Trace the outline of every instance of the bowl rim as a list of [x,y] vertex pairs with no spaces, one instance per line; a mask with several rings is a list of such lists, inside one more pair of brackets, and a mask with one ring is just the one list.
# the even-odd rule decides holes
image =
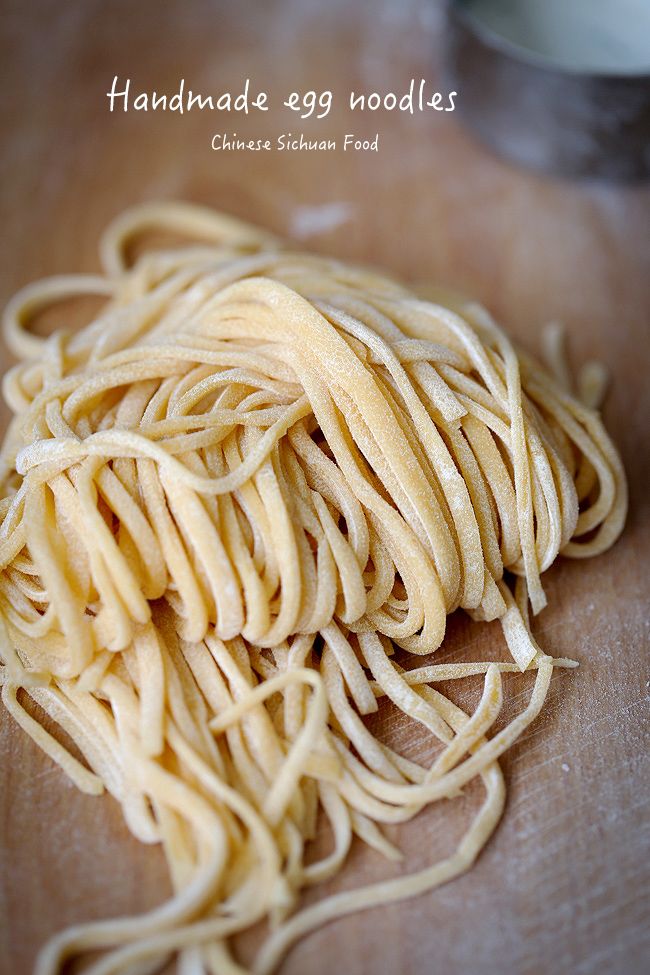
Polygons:
[[650,82],[650,64],[646,71],[623,71],[586,69],[558,63],[531,48],[518,44],[499,32],[473,13],[470,7],[471,0],[447,0],[448,14],[455,18],[462,27],[485,47],[522,65],[536,68],[561,77],[602,82]]

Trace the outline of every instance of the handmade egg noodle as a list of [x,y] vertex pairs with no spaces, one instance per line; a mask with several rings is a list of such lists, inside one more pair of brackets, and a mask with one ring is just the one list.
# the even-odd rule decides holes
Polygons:
[[[78,925],[54,937],[39,954],[37,975],[59,973],[66,959],[104,948],[84,970],[94,975],[154,973],[179,952],[179,972],[242,975],[232,936],[266,919],[268,932],[250,970],[257,975],[273,973],[294,941],[317,926],[349,912],[414,896],[448,881],[469,868],[497,825],[506,796],[498,759],[542,710],[554,667],[575,665],[544,653],[531,635],[528,606],[536,613],[546,604],[540,577],[560,553],[578,559],[601,553],[617,539],[626,514],[626,485],[619,459],[595,409],[604,379],[592,365],[582,374],[583,401],[572,395],[556,329],[547,338],[548,370],[511,343],[480,306],[457,299],[443,304],[425,300],[379,273],[291,250],[270,235],[212,212],[181,204],[146,205],[117,218],[100,246],[104,275],[59,277],[28,286],[11,301],[3,321],[6,341],[21,361],[5,376],[4,395],[14,415],[3,449],[0,545],[0,642],[3,702],[19,724],[85,793],[115,795],[135,837],[164,847],[174,892],[166,903],[142,916]],[[378,883],[300,906],[301,889],[329,880],[344,866],[354,835],[392,861],[400,858],[381,825],[408,821],[430,803],[455,797],[476,778],[485,797],[456,849],[447,858]],[[512,662],[413,664],[443,642],[447,615],[461,606],[476,620],[500,620]],[[434,763],[425,768],[381,742],[363,721],[387,700],[438,744]],[[41,338],[28,330],[34,315],[63,299],[85,293],[107,296],[103,309],[85,328]],[[527,706],[491,737],[511,671],[533,671]],[[483,695],[471,716],[454,704],[435,685],[483,674]],[[128,254],[150,232],[173,234],[189,242],[146,251],[129,267]],[[314,860],[308,844],[328,821],[332,839],[324,857]],[[34,717],[40,709],[73,740],[75,755]]]

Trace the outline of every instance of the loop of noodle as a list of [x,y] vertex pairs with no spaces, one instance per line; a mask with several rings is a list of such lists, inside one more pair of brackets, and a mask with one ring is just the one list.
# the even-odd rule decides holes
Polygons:
[[[605,381],[593,364],[580,380],[586,406],[571,394],[557,329],[550,331],[546,352],[554,377],[512,344],[481,307],[457,302],[453,308],[425,301],[378,273],[287,250],[272,236],[197,207],[151,204],[120,217],[105,234],[101,250],[106,277],[63,277],[28,286],[5,311],[4,336],[21,361],[4,379],[4,394],[15,415],[3,447],[0,543],[0,644],[4,702],[16,720],[86,793],[110,792],[121,802],[129,828],[144,842],[164,844],[174,890],[173,899],[144,917],[81,925],[54,938],[40,954],[37,975],[53,975],[71,955],[98,948],[111,949],[86,970],[94,975],[154,970],[179,951],[189,972],[240,973],[229,938],[266,917],[272,930],[252,968],[256,975],[271,973],[296,938],[343,913],[428,891],[467,869],[489,837],[503,809],[504,787],[497,759],[541,711],[553,668],[573,664],[541,653],[530,633],[527,610],[545,605],[540,576],[560,552],[578,558],[604,551],[621,532],[627,494],[621,464],[594,408]],[[417,872],[295,910],[301,888],[331,878],[343,866],[354,834],[392,860],[400,856],[378,824],[405,821],[434,800],[457,795],[476,776],[484,784],[485,800],[454,854]],[[436,664],[404,671],[393,650],[427,655],[443,642],[446,616],[460,607],[479,620],[500,620],[513,663]],[[426,769],[379,742],[362,721],[386,697],[441,744],[435,762]],[[28,331],[31,318],[46,305],[79,292],[107,295],[107,305],[85,329],[42,339]],[[502,673],[537,672],[527,708],[489,739],[503,702]],[[469,717],[431,684],[485,674],[482,700]],[[146,253],[129,268],[128,247],[149,229],[193,237],[195,244]],[[20,687],[73,739],[85,763],[66,750],[20,703]],[[315,835],[319,810],[330,823],[333,847],[322,860],[305,863],[305,846]],[[519,579],[512,591],[503,573]]]

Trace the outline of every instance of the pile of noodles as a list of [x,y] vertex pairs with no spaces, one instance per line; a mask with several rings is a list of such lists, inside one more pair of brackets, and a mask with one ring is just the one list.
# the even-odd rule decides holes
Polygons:
[[[135,837],[164,847],[174,891],[173,898],[144,916],[79,925],[55,937],[39,955],[38,975],[58,973],[67,957],[107,948],[86,970],[94,975],[152,973],[178,952],[183,973],[244,973],[232,947],[232,936],[266,919],[269,933],[252,967],[255,975],[271,974],[294,941],[320,924],[352,911],[429,891],[467,869],[491,835],[504,805],[504,784],[497,760],[541,711],[554,667],[574,663],[547,656],[531,636],[528,614],[545,606],[540,576],[560,554],[583,559],[612,545],[625,521],[626,489],[622,466],[595,409],[603,378],[594,366],[581,374],[581,399],[570,394],[557,331],[548,340],[549,371],[513,345],[481,307],[460,301],[452,308],[424,300],[378,273],[287,249],[270,235],[208,211],[178,204],[141,207],[122,216],[108,229],[100,249],[105,275],[53,278],[24,289],[6,309],[4,337],[21,362],[5,376],[4,395],[14,415],[2,452],[0,519],[0,642],[3,702],[18,722],[84,792],[115,796]],[[453,797],[478,777],[485,799],[452,856],[414,872],[300,907],[300,890],[327,880],[343,868],[354,836],[392,860],[401,854],[382,834],[382,824],[405,822],[433,801]],[[461,607],[477,620],[500,620],[513,663],[443,663],[416,667],[412,656],[434,652],[443,640],[447,615]],[[431,767],[416,764],[373,736],[364,721],[385,699],[440,744]],[[31,318],[50,304],[84,292],[107,296],[101,313],[79,332],[60,330],[45,340],[29,332]],[[533,670],[531,694],[522,712],[489,737],[502,705],[502,674]],[[436,689],[436,683],[484,674],[481,701],[469,716]],[[185,246],[146,252],[129,268],[128,250],[145,232],[163,230],[193,240]],[[76,757],[35,718],[28,696],[74,741]],[[305,852],[328,821],[330,850],[315,862]]]

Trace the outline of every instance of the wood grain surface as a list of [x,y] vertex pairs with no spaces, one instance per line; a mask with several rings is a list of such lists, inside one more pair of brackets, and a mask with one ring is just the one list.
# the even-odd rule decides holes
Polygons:
[[[504,820],[472,872],[430,895],[347,919],[311,935],[290,954],[282,975],[324,975],[334,969],[350,975],[456,975],[641,973],[648,961],[648,735],[647,730],[650,544],[648,421],[650,407],[650,189],[579,185],[521,172],[495,159],[464,132],[455,114],[350,116],[344,104],[349,90],[405,91],[412,76],[440,84],[441,8],[429,1],[220,3],[183,0],[168,3],[2,2],[1,300],[35,276],[97,267],[96,244],[101,228],[123,207],[146,199],[179,198],[206,203],[294,237],[311,249],[382,266],[405,278],[443,282],[480,298],[520,341],[535,349],[541,324],[555,317],[567,323],[576,362],[593,357],[608,363],[614,379],[606,419],[624,457],[631,489],[631,512],[624,536],[609,554],[585,563],[560,560],[544,578],[550,604],[535,623],[539,641],[550,651],[580,659],[580,670],[556,674],[546,712],[502,761],[510,793]],[[159,902],[169,891],[162,854],[130,838],[114,800],[81,796],[2,712],[0,745],[1,797],[0,969],[7,975],[27,974],[44,939],[71,922],[143,910]],[[134,88],[173,92],[181,76],[197,91],[235,90],[246,77],[269,93],[273,108],[265,116],[233,116],[108,113],[105,95],[115,74],[131,78]],[[214,132],[233,132],[256,138],[288,131],[324,138],[379,133],[379,153],[223,153],[209,148]],[[408,870],[446,854],[466,822],[479,793],[458,802],[438,805],[398,832]],[[438,659],[502,654],[499,626],[475,624],[456,613]],[[326,120],[302,122],[280,105],[287,92],[308,88],[334,90],[338,106]],[[346,872],[328,889],[340,889],[396,872],[374,855],[355,847]],[[382,731],[412,755],[427,756],[427,741],[385,710]],[[510,708],[521,707],[529,677],[509,679]],[[476,700],[481,685],[471,682],[458,700]],[[249,958],[256,938],[247,937],[241,951]]]

